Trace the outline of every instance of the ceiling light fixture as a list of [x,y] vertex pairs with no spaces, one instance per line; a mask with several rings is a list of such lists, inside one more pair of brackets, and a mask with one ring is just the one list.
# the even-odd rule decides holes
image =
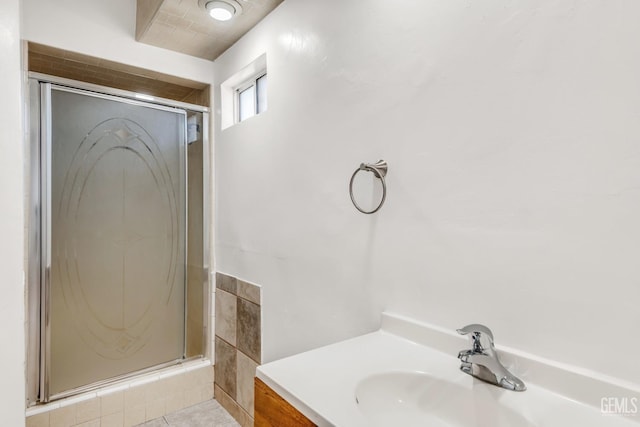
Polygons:
[[217,0],[213,1],[205,0],[199,0],[200,6],[204,7],[212,18],[221,21],[227,21],[242,13],[242,8],[239,3],[234,0]]

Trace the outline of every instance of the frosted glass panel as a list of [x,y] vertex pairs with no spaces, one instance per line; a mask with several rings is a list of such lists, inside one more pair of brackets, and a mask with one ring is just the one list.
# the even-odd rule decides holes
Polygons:
[[267,110],[267,74],[261,77],[256,80],[257,92],[257,115]]
[[256,108],[255,101],[255,85],[253,85],[239,93],[239,120],[240,122],[255,115]]
[[185,224],[185,113],[180,111],[168,111],[55,88],[51,93],[52,113],[51,186],[51,247],[50,312],[51,338],[50,395],[182,358],[184,350]]

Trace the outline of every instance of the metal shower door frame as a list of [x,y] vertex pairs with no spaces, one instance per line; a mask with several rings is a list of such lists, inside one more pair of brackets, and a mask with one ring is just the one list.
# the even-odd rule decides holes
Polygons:
[[[187,238],[188,216],[188,192],[187,117],[189,111],[203,114],[203,272],[205,293],[210,291],[209,276],[209,173],[208,108],[166,99],[157,99],[158,103],[136,100],[136,93],[35,73],[29,73],[30,113],[30,144],[29,148],[31,175],[31,184],[29,212],[28,310],[29,314],[27,361],[27,405],[42,403],[87,391],[146,372],[181,363],[186,359],[187,321],[187,268],[188,246]],[[83,386],[51,396],[49,390],[51,358],[50,346],[51,330],[50,318],[51,220],[51,150],[52,146],[51,97],[52,90],[60,90],[184,115],[183,132],[185,140],[182,148],[184,188],[184,261],[184,334],[182,358]],[[210,309],[209,300],[205,298],[203,350],[203,356],[209,353],[209,340],[206,336]]]

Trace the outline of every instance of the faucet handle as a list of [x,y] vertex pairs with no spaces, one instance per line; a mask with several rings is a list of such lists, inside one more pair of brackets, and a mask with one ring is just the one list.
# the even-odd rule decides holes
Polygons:
[[482,353],[484,350],[493,348],[494,340],[493,335],[490,329],[484,325],[478,324],[471,324],[457,330],[457,332],[462,335],[466,335],[470,334],[470,339],[472,343],[474,352]]

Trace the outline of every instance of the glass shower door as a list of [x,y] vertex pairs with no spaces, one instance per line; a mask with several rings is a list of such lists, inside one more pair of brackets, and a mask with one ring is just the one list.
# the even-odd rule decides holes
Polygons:
[[47,84],[43,86],[43,114],[46,123],[42,149],[45,202],[43,251],[44,259],[44,306],[46,311],[44,329],[44,390],[46,396],[55,397],[131,373],[183,359],[185,347],[185,268],[186,250],[185,213],[186,207],[185,154],[186,112],[179,109],[149,104]]

